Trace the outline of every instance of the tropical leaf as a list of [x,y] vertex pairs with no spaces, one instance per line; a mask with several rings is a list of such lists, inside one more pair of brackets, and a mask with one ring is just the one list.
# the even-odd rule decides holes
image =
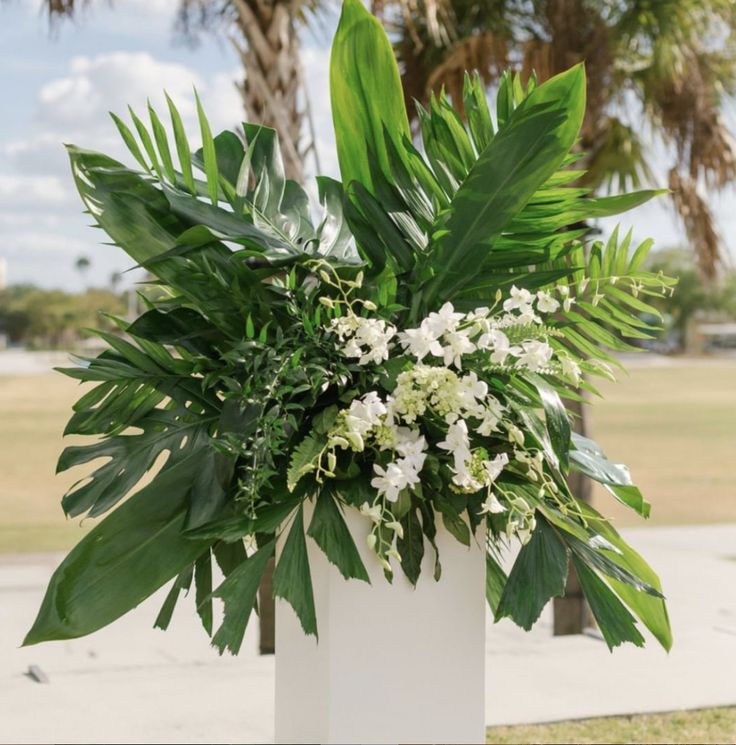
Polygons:
[[183,460],[157,476],[156,480],[129,499],[88,533],[67,556],[52,576],[37,618],[24,641],[24,646],[54,639],[70,639],[86,635],[103,627],[126,613],[193,562],[210,543],[185,538],[181,533],[187,504],[187,497],[198,462],[194,456]]

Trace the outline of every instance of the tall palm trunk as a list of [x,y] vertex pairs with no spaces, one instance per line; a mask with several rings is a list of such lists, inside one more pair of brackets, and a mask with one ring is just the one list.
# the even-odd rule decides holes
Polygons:
[[[300,0],[234,0],[235,21],[242,38],[230,37],[240,57],[245,74],[238,88],[242,97],[248,121],[261,122],[275,129],[279,135],[286,176],[298,182],[304,181],[304,159],[313,143],[302,150],[302,136],[306,107],[306,96],[302,102],[299,95],[302,84],[298,34],[295,21],[301,5]],[[272,592],[274,562],[272,558],[259,589],[259,646],[261,654],[273,654],[275,650],[275,604]]]
[[302,150],[302,133],[305,116],[304,102],[300,102],[301,70],[296,19],[302,2],[298,0],[234,0],[235,21],[243,39],[230,37],[241,59],[245,75],[238,88],[242,96],[248,120],[265,124],[278,131],[287,177],[299,182],[304,180],[303,161],[308,149]]

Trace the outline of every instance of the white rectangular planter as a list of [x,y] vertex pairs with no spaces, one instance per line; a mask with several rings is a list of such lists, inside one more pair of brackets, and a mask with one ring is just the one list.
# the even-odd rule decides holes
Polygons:
[[[352,509],[346,509],[345,517],[370,576],[372,585],[355,580],[345,581],[312,540],[307,537],[320,640],[305,636],[291,606],[277,598],[276,608],[276,743],[414,743],[485,743],[485,560],[482,540],[468,549],[450,535],[439,520],[437,540],[442,568],[442,579],[436,583],[432,577],[434,552],[426,542],[422,574],[415,590],[396,565],[393,584],[388,584],[374,555],[366,545],[369,521]],[[312,509],[305,516],[308,526]]]

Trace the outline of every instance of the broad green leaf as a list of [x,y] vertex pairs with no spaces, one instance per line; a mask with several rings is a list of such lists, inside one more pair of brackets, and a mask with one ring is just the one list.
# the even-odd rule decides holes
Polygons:
[[568,551],[554,529],[550,527],[544,518],[538,517],[537,524],[529,542],[523,546],[513,566],[500,598],[496,615],[496,621],[508,616],[517,624],[528,631],[536,621],[545,605],[552,597],[564,595],[568,568]]
[[565,407],[557,392],[539,378],[535,378],[535,384],[544,408],[546,425],[552,447],[563,468],[567,467],[570,448],[571,429],[568,415]]
[[213,625],[213,612],[211,596],[212,590],[212,569],[210,549],[208,548],[206,552],[198,558],[195,564],[194,575],[196,592],[195,597],[197,612],[204,628],[208,635],[211,636]]
[[191,480],[198,466],[197,458],[188,458],[158,475],[155,481],[138,492],[91,530],[67,556],[52,576],[37,618],[24,641],[24,646],[45,641],[80,637],[104,627],[129,611],[189,565],[207,548],[209,542],[187,539],[181,533]]
[[461,543],[466,546],[470,546],[471,537],[470,530],[468,525],[451,505],[444,501],[436,500],[435,506],[442,516],[443,523],[446,529]]
[[[657,639],[665,650],[669,651],[672,645],[672,634],[667,609],[664,599],[639,590],[629,584],[613,579],[607,579],[610,585],[618,595]],[[648,564],[631,546],[626,543],[605,518],[588,505],[580,504],[581,509],[592,530],[599,534],[613,545],[620,553],[612,555],[615,561],[660,593],[662,589],[658,576]]]
[[341,513],[340,508],[332,494],[326,489],[322,489],[316,500],[313,516],[307,533],[313,539],[326,555],[329,561],[335,565],[345,579],[356,578],[370,583],[369,577],[351,534]]
[[495,617],[497,613],[499,605],[507,579],[507,575],[493,556],[487,552],[486,555],[486,581],[485,585],[486,591],[486,599],[491,610]]
[[617,500],[634,510],[645,518],[649,517],[651,505],[645,501],[639,489],[633,485],[628,467],[614,463],[607,458],[599,446],[592,440],[574,432],[573,437],[574,449],[569,451],[570,460],[574,469],[583,473],[604,486]]
[[584,111],[585,95],[585,79],[583,67],[578,65],[548,81],[537,89],[515,109],[504,126],[480,156],[452,200],[444,226],[447,232],[438,242],[433,260],[437,270],[427,289],[426,303],[431,309],[442,300],[451,299],[481,271],[483,259],[511,220],[561,164],[577,137]]
[[415,586],[420,575],[422,561],[424,554],[424,537],[421,524],[419,520],[416,508],[412,507],[401,519],[400,523],[403,529],[403,537],[399,536],[396,542],[396,547],[401,557],[401,567],[404,573],[411,583]]
[[396,143],[400,142],[402,136],[411,137],[399,72],[391,44],[380,22],[366,10],[360,0],[345,0],[332,46],[330,65],[330,90],[335,137],[342,180],[345,185],[357,180],[370,191],[372,187],[370,153],[375,153],[378,162],[374,164],[389,179],[391,174],[384,136],[384,125],[390,132]]
[[572,560],[585,597],[611,652],[617,646],[628,641],[639,647],[644,645],[644,639],[636,627],[634,618],[611,590],[590,568],[573,554]]
[[303,508],[300,506],[296,513],[289,533],[275,567],[273,578],[273,597],[281,597],[291,605],[300,621],[305,634],[318,636],[316,615],[311,577],[304,531]]
[[154,623],[154,628],[158,628],[162,630],[166,630],[170,624],[174,609],[182,591],[187,594],[191,585],[193,574],[193,566],[191,565],[178,574],[166,598]]
[[258,551],[237,566],[211,596],[224,600],[223,621],[211,641],[221,655],[226,649],[234,655],[238,654],[242,643],[246,627],[257,598],[258,590],[269,560],[273,556],[275,548],[275,540],[271,540],[264,546],[260,547]]
[[57,467],[57,472],[101,458],[110,458],[89,476],[74,484],[61,501],[67,515],[74,517],[87,512],[92,516],[98,516],[112,507],[134,488],[146,472],[152,468],[158,456],[165,451],[172,453],[165,469],[184,457],[194,457],[201,467],[208,438],[206,420],[189,416],[185,419],[182,410],[170,409],[153,411],[137,423],[142,433],[107,437],[91,445],[69,446],[62,451]]

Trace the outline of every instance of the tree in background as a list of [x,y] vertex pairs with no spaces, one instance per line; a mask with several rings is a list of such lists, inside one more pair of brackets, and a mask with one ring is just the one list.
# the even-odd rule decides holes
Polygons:
[[122,297],[104,289],[89,289],[79,294],[71,294],[61,290],[48,290],[29,285],[13,285],[0,292],[0,332],[6,333],[11,344],[22,344],[31,348],[75,348],[83,337],[82,329],[102,324],[109,331],[115,330],[115,324],[100,313],[107,313],[122,317],[126,307],[125,301]]
[[[736,90],[736,5],[730,0],[445,0],[401,0],[402,14],[392,13],[392,3],[373,0],[396,35],[396,50],[402,66],[406,98],[424,101],[443,87],[455,101],[461,101],[463,69],[478,69],[487,85],[495,82],[503,69],[517,66],[525,79],[533,70],[542,81],[582,60],[586,63],[588,107],[581,134],[581,149],[592,154],[582,165],[588,169],[585,185],[621,189],[652,181],[653,161],[661,156],[667,167],[673,205],[681,218],[701,271],[706,278],[714,278],[722,255],[721,242],[704,189],[720,190],[736,178],[734,143],[721,117],[724,100]],[[414,6],[424,12],[412,13]]]
[[[702,188],[720,190],[736,178],[736,157],[732,140],[721,117],[724,98],[736,91],[736,5],[730,0],[423,0],[372,0],[372,8],[394,35],[409,111],[417,120],[413,99],[425,103],[442,88],[460,105],[463,70],[478,69],[487,84],[494,84],[502,70],[517,66],[526,78],[533,69],[542,81],[581,60],[586,60],[588,107],[582,131],[582,149],[590,154],[586,184],[592,187],[622,188],[652,181],[651,153],[661,153],[667,162],[672,201],[683,222],[703,276],[714,277],[723,253],[715,221]],[[245,72],[239,86],[248,120],[264,122],[279,132],[288,177],[302,181],[305,159],[314,145],[314,135],[304,138],[309,105],[304,90],[298,39],[299,28],[332,4],[315,0],[179,0],[177,27],[191,37],[204,30],[226,35],[237,49]],[[82,3],[73,0],[45,0],[50,19],[70,18]],[[647,129],[652,133],[646,141],[640,134]]]
[[74,265],[75,267],[84,281],[86,279],[87,273],[91,265],[91,261],[90,258],[84,255],[81,255],[75,260]]

